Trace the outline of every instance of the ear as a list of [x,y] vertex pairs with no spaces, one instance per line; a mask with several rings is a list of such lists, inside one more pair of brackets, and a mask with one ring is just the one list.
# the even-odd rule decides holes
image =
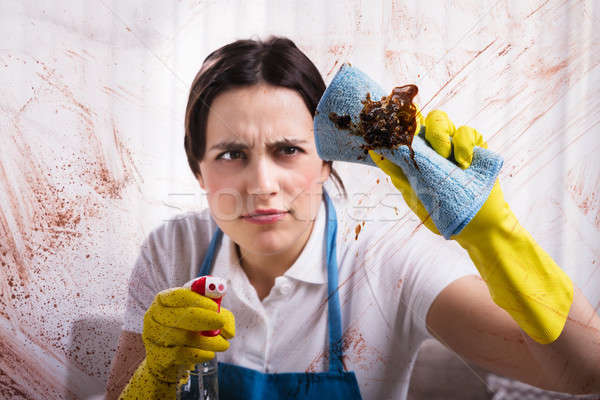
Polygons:
[[331,162],[329,162],[323,161],[322,165],[321,174],[321,182],[324,183],[328,179],[330,174],[331,174]]
[[202,173],[197,173],[195,176],[197,180],[199,183],[200,187],[204,190],[206,190],[205,185],[204,179],[203,178],[201,174]]

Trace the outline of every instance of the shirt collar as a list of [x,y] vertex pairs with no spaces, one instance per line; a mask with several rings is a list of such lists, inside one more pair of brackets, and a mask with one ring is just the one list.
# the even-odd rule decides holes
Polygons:
[[321,201],[312,231],[308,240],[300,255],[289,269],[283,275],[301,281],[317,284],[323,284],[327,282],[327,278],[326,249],[325,245],[326,237],[325,233],[326,219],[326,210],[325,202]]
[[[323,284],[327,282],[327,272],[325,238],[326,218],[325,202],[321,201],[317,215],[308,241],[293,265],[283,275],[299,281],[316,284]],[[215,265],[220,264],[221,271],[236,274],[243,271],[239,263],[235,244],[227,235],[223,235],[222,242],[219,251],[215,259]]]

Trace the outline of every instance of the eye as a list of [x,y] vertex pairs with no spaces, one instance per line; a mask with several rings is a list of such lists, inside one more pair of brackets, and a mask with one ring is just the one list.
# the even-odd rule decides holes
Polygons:
[[282,154],[288,156],[296,154],[300,152],[304,152],[301,148],[294,146],[284,146],[279,149],[279,150]]
[[222,153],[217,156],[217,159],[230,160],[245,158],[245,156],[243,152],[238,150],[230,150],[232,151],[227,151]]

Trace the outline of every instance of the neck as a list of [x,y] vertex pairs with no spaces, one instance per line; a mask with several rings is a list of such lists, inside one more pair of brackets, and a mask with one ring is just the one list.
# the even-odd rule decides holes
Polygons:
[[253,253],[241,248],[236,243],[236,247],[240,260],[240,264],[247,276],[250,282],[256,290],[260,300],[264,299],[269,293],[274,284],[276,278],[283,275],[294,263],[301,253],[307,243],[315,223],[314,219],[299,240],[295,241],[293,245],[277,253],[269,254]]

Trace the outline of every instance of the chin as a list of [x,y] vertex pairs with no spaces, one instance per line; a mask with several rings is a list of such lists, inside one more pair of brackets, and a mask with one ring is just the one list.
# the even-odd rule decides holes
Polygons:
[[275,254],[283,251],[288,248],[292,243],[294,238],[290,238],[288,233],[275,230],[259,232],[252,235],[247,241],[247,245],[246,247],[249,251],[264,254]]

